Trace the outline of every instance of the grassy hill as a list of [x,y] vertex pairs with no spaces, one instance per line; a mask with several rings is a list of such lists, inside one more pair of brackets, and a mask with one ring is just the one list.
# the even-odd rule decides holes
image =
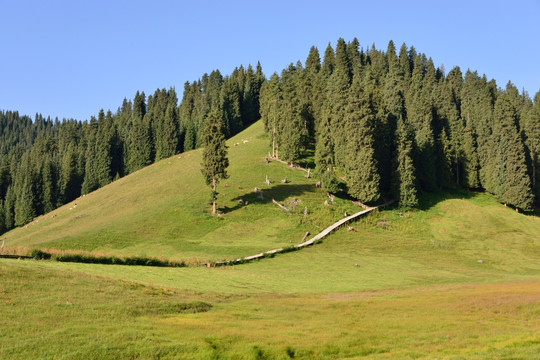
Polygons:
[[[352,224],[354,231],[338,230],[317,246],[244,265],[218,268],[168,268],[85,264],[0,259],[0,358],[111,359],[365,359],[434,359],[536,359],[540,348],[540,218],[521,214],[505,207],[486,194],[459,192],[425,196],[420,210],[406,212],[394,207],[378,211]],[[210,259],[233,258],[301,241],[305,231],[315,232],[358,208],[341,198],[332,206],[322,205],[327,195],[303,177],[304,173],[276,162],[264,164],[268,141],[259,122],[230,141],[231,177],[220,186],[221,218],[209,216],[208,191],[201,180],[199,151],[189,152],[158,163],[114,183],[4,236],[10,246],[49,247],[128,255],[143,254],[186,259]],[[293,197],[300,201],[290,216],[270,202],[272,197],[291,206]],[[265,201],[257,200],[253,187],[263,188]],[[275,182],[269,187],[264,182],[266,173]],[[247,202],[247,206],[237,204],[240,197]],[[279,183],[286,175],[290,183]],[[305,205],[310,215],[302,216]]]
[[[230,178],[217,186],[220,192],[218,204],[222,217],[212,217],[209,212],[210,189],[204,183],[200,170],[202,153],[200,149],[188,152],[159,162],[128,176],[62,207],[4,235],[7,245],[46,248],[83,250],[92,252],[125,255],[142,255],[189,260],[218,260],[250,255],[265,250],[300,242],[306,231],[317,232],[333,220],[337,220],[348,207],[350,213],[355,206],[344,201],[330,209],[323,209],[326,193],[313,185],[314,180],[304,178],[305,172],[290,169],[278,162],[265,163],[269,140],[262,130],[262,122],[258,122],[237,136],[229,140]],[[271,202],[272,198],[283,203],[291,203],[295,198],[299,201],[295,208],[294,215],[290,216]],[[313,215],[305,219],[302,214],[306,205]],[[263,191],[263,201],[254,192],[255,186]],[[269,187],[265,181],[267,174],[273,183]],[[280,181],[286,177],[289,183],[283,185]],[[241,198],[246,205],[238,204]]]

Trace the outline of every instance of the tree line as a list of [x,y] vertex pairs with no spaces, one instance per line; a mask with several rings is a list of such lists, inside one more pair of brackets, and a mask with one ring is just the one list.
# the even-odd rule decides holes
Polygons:
[[124,99],[122,104],[115,112],[100,110],[97,116],[85,121],[71,119],[53,120],[36,113],[34,120],[15,111],[0,111],[0,233],[25,224],[34,218],[93,191],[154,162],[202,145],[204,120],[210,112],[220,118],[225,136],[232,136],[260,118],[259,109],[259,96],[261,87],[265,80],[260,63],[254,69],[251,65],[246,68],[242,66],[238,67],[228,76],[224,76],[217,70],[202,76],[199,80],[185,83],[183,95],[180,103],[175,89],[157,89],[154,94],[147,97],[144,92],[137,92],[132,100]]
[[431,192],[458,187],[491,192],[501,202],[529,210],[540,200],[540,186],[538,179],[540,172],[540,90],[533,101],[524,90],[521,94],[510,81],[503,90],[495,82],[468,69],[464,75],[458,66],[447,73],[443,66],[436,68],[432,59],[405,44],[398,51],[391,40],[386,51],[377,50],[374,45],[366,50],[361,49],[357,39],[347,42],[340,38],[334,49],[329,43],[321,59],[317,48],[312,46],[305,62],[292,63],[279,74],[274,73],[261,88],[260,109],[266,130],[271,139],[271,156],[293,163],[314,153],[316,173],[326,190],[337,191],[342,187],[351,196],[367,203],[374,203],[384,198],[394,198],[404,207],[417,207],[419,191]]

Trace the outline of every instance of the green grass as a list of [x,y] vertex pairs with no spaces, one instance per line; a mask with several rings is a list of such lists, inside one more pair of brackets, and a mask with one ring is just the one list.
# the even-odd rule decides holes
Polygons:
[[2,279],[0,290],[1,312],[0,357],[12,359],[111,359],[176,359],[289,359],[293,353],[296,359],[417,358],[479,359],[494,358],[513,358],[534,359],[540,350],[540,282],[528,282],[426,286],[400,289],[308,294],[245,294],[231,295],[185,290],[104,278],[80,273],[77,267],[71,269],[53,268],[37,262],[2,260],[0,264]]
[[[499,204],[488,194],[456,192],[436,195],[424,195],[421,210],[407,211],[393,207],[372,213],[352,224],[354,231],[340,229],[316,246],[239,266],[171,268],[0,259],[0,358],[15,359],[293,359],[434,359],[537,359],[540,347],[540,217],[520,214]],[[195,151],[163,161],[116,182],[44,217],[5,235],[7,245],[14,246],[80,250],[122,256],[159,256],[169,259],[230,259],[300,242],[306,230],[315,233],[344,215],[359,210],[345,199],[336,199],[336,205],[325,206],[326,193],[314,187],[302,172],[274,162],[267,165],[263,162],[268,141],[259,122],[231,142],[231,178],[222,183],[219,205],[224,216],[213,218],[206,203],[208,193],[199,171],[199,152]],[[290,207],[293,196],[301,201],[290,216],[269,201],[273,197]],[[252,191],[254,186],[265,189],[265,202],[258,201]],[[266,173],[275,182],[270,189],[264,182]],[[248,201],[247,206],[238,206],[238,197]],[[282,185],[278,180],[286,176],[292,182]],[[308,206],[310,215],[302,216],[303,206]],[[233,144],[247,138],[249,143]]]

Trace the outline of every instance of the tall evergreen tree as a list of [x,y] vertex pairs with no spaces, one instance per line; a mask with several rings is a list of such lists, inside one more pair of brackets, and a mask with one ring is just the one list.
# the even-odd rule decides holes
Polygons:
[[[380,178],[375,157],[374,142],[373,136],[376,120],[373,105],[373,88],[369,85],[362,90],[361,81],[357,75],[352,85],[347,106],[345,113],[344,126],[347,137],[345,148],[346,156],[343,167],[347,181],[349,192],[351,195],[363,202],[373,202],[380,198],[379,188],[380,182]],[[367,72],[366,77],[370,76]]]
[[418,204],[415,169],[413,157],[413,152],[414,136],[410,127],[400,118],[398,121],[396,139],[396,148],[394,162],[394,171],[392,179],[392,192],[394,196],[402,207],[416,207]]
[[479,173],[480,167],[478,156],[476,134],[470,121],[468,121],[464,129],[463,142],[463,162],[464,164],[463,169],[464,173],[463,178],[463,185],[473,189],[480,188],[480,177]]
[[14,226],[20,226],[25,224],[32,220],[37,214],[36,203],[37,199],[36,197],[37,193],[36,188],[37,182],[35,170],[33,168],[30,161],[30,155],[28,151],[22,158],[21,166],[18,172],[14,187],[20,192],[16,195],[16,199],[14,205]]
[[531,168],[530,172],[531,184],[536,197],[536,202],[540,203],[540,91],[536,93],[534,100],[534,104],[525,116],[526,121],[524,127],[527,148],[529,153],[529,157],[531,162]]
[[204,146],[202,168],[201,170],[207,185],[210,185],[212,190],[212,214],[217,215],[216,203],[217,197],[217,185],[220,179],[224,179],[228,178],[227,169],[229,162],[227,155],[227,147],[225,143],[225,136],[223,130],[222,117],[218,110],[214,110],[208,114],[205,120],[202,138]]
[[85,157],[85,165],[84,178],[81,190],[82,194],[87,194],[97,189],[99,185],[97,174],[96,139],[98,135],[98,123],[96,119],[92,117],[89,124],[86,127],[85,138],[86,142]]
[[532,209],[533,197],[531,189],[531,183],[527,170],[524,146],[520,135],[517,130],[518,116],[518,109],[516,108],[515,95],[518,91],[510,83],[503,94],[499,96],[495,105],[494,114],[496,121],[494,125],[492,141],[493,146],[487,170],[487,178],[486,189],[494,194],[500,201],[511,204],[523,209]]
[[128,168],[130,173],[134,172],[150,164],[152,160],[152,155],[151,136],[148,122],[144,121],[146,113],[145,94],[137,92],[134,100],[133,109],[132,127],[129,139],[129,149]]
[[333,193],[337,192],[339,189],[337,179],[334,172],[334,154],[332,140],[332,136],[330,119],[328,116],[324,116],[319,127],[318,139],[316,143],[315,155],[316,173],[320,179],[323,187]]

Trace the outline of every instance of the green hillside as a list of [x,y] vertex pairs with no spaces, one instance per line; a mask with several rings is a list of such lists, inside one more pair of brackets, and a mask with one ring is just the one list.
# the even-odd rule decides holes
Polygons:
[[[239,266],[170,268],[106,265],[0,259],[0,358],[19,359],[136,359],[411,359],[472,359],[505,358],[536,359],[540,349],[540,217],[518,213],[496,202],[490,194],[457,192],[449,194],[424,195],[419,210],[407,211],[393,207],[374,212],[351,225],[354,231],[338,230],[316,246]],[[316,188],[304,172],[276,162],[264,163],[269,141],[258,122],[230,141],[230,178],[220,185],[219,207],[222,217],[210,216],[209,192],[200,175],[200,150],[192,151],[157,163],[109,185],[5,235],[7,246],[70,249],[126,255],[144,254],[180,259],[216,260],[239,257],[301,241],[306,231],[314,233],[359,207],[341,198],[330,206],[325,206],[326,192]],[[291,208],[295,197],[298,203],[290,216],[271,202],[272,197]],[[263,188],[264,200],[257,200],[253,187]],[[266,174],[274,182],[268,187],[265,182]],[[248,203],[240,206],[239,197]],[[279,182],[287,176],[288,184]],[[302,215],[307,205],[309,214]]]
[[[326,193],[314,186],[314,180],[304,178],[305,172],[291,169],[278,162],[265,163],[269,140],[263,132],[261,121],[229,140],[230,178],[219,184],[218,206],[222,216],[216,218],[210,215],[210,189],[205,185],[201,172],[201,150],[190,151],[159,162],[95,191],[4,235],[7,246],[16,246],[62,249],[72,249],[111,254],[156,256],[186,260],[218,260],[250,255],[262,251],[300,242],[307,231],[315,233],[341,217],[346,210],[355,211],[358,207],[344,201],[338,201],[334,207],[323,210]],[[271,202],[272,198],[282,203],[291,203],[294,215],[289,215]],[[256,187],[262,190],[264,199],[260,200],[254,191]],[[304,218],[303,213],[306,206],[312,215]],[[266,174],[272,182],[271,187],[265,183]],[[293,199],[299,200],[297,205],[292,204]],[[280,182],[287,177],[286,185]],[[238,203],[241,198],[245,204]]]

